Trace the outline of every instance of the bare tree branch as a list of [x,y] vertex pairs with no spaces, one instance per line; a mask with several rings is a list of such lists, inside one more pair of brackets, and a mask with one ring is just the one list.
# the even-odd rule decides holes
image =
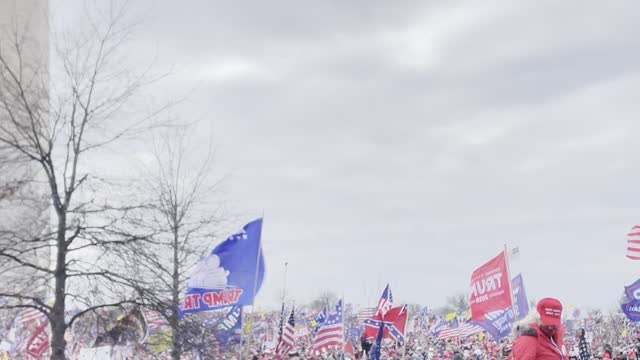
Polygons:
[[[172,104],[166,104],[146,112],[131,111],[135,98],[143,89],[165,77],[152,75],[149,67],[137,75],[125,68],[120,60],[133,25],[126,23],[127,5],[114,0],[104,12],[94,15],[94,8],[87,9],[87,30],[65,35],[62,43],[55,44],[60,63],[60,78],[50,82],[47,62],[32,61],[23,34],[16,30],[7,46],[0,46],[0,163],[7,166],[25,166],[27,177],[0,184],[0,200],[33,215],[34,219],[22,224],[18,220],[0,224],[0,282],[7,285],[0,293],[4,308],[13,309],[31,307],[42,311],[50,320],[52,359],[65,359],[65,332],[79,316],[95,310],[133,302],[138,295],[130,280],[108,269],[116,248],[144,242],[160,232],[151,227],[145,227],[146,233],[128,226],[132,213],[139,212],[140,206],[125,199],[102,200],[114,188],[91,165],[91,154],[113,142],[142,134],[141,130],[159,126],[157,116]],[[73,304],[84,307],[68,322],[64,318],[71,304],[69,299],[74,299]],[[38,292],[45,292],[54,302],[49,306],[42,302]],[[86,295],[86,288],[99,289],[95,294]],[[50,222],[46,220],[50,206],[53,217]],[[124,113],[136,113],[135,118],[123,117]]]

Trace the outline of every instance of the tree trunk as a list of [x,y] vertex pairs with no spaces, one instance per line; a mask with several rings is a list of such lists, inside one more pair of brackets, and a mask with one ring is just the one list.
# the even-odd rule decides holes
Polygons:
[[179,333],[176,328],[172,333],[172,344],[173,348],[171,352],[171,356],[172,360],[181,360],[181,356],[180,339]]
[[51,337],[51,359],[56,360],[66,360],[65,356],[66,342],[64,336],[66,328],[65,319],[65,309],[66,271],[66,215],[64,210],[57,210],[58,220],[56,246],[56,266],[54,274],[54,302],[52,311],[50,315]]
[[[179,239],[178,226],[174,225],[173,234],[173,263],[174,267],[172,277],[173,282],[172,285],[172,314],[171,318],[172,338],[172,344],[173,348],[171,352],[172,360],[180,360],[182,351],[179,324],[178,309],[180,305],[179,300],[179,292],[180,288],[179,277],[180,273],[179,258]],[[174,213],[174,224],[177,224],[177,209]]]

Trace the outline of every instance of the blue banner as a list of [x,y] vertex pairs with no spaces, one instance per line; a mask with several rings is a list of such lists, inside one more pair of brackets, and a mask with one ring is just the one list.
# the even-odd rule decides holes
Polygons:
[[[522,275],[520,274],[512,279],[512,288],[514,298],[513,305],[513,309],[508,309],[494,312],[487,315],[485,321],[475,323],[480,326],[496,341],[510,336],[511,335],[513,323],[517,320],[525,319],[529,312],[529,306],[523,281]],[[517,316],[514,315],[514,310],[517,311]]]
[[240,344],[242,339],[242,307],[238,306],[233,306],[225,317],[218,325],[216,329],[216,336],[221,349],[227,349],[234,345]]
[[486,314],[486,320],[481,322],[476,322],[476,324],[483,328],[496,342],[511,335],[512,330],[512,326],[515,318],[514,316],[513,309],[509,309]]
[[454,319],[450,321],[447,321],[441,318],[437,319],[437,323],[433,326],[432,330],[432,334],[435,336],[439,336],[440,332],[447,329],[453,329],[458,327],[458,323],[457,319]]
[[622,305],[622,309],[628,319],[634,322],[640,322],[640,300],[631,300],[631,301],[627,303]]
[[187,285],[187,290],[180,309],[180,318],[185,314],[218,309],[231,306],[244,306],[253,304],[254,290],[258,293],[264,278],[264,259],[261,249],[262,218],[248,224],[238,233],[233,235],[213,249],[211,253],[198,264]]
[[640,279],[630,285],[625,287],[625,294],[627,295],[627,299],[630,301],[636,300],[640,300]]
[[514,298],[514,305],[516,312],[517,316],[517,320],[522,320],[528,315],[529,311],[529,305],[524,286],[523,281],[522,275],[518,274],[515,278],[512,279],[512,286]]

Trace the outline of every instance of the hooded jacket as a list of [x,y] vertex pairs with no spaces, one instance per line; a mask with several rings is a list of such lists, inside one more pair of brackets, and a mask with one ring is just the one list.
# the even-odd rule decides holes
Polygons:
[[533,323],[526,326],[521,326],[518,330],[518,336],[515,341],[512,354],[514,360],[567,360],[564,353],[563,334],[563,330],[559,328],[557,334],[552,338],[543,333],[537,324]]

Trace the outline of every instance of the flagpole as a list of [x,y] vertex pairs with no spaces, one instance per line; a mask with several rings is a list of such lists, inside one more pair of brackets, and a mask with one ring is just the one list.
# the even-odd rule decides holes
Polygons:
[[260,262],[262,254],[262,228],[264,225],[264,210],[261,219],[262,224],[261,225],[261,229],[260,236],[258,242],[258,251],[256,259],[256,265],[255,269],[256,269],[254,277],[254,282],[252,306],[252,314],[253,314],[255,307],[255,299],[258,285],[258,281],[260,270]]
[[[264,210],[260,219],[261,221],[260,235],[258,241],[258,250],[256,258],[256,262],[254,278],[254,284],[252,298],[250,323],[250,333],[249,340],[247,345],[251,346],[253,341],[253,324],[255,321],[255,300],[258,286],[258,282],[260,271],[260,262],[262,255],[262,228],[264,224]],[[241,355],[244,355],[245,346],[241,346]],[[244,336],[244,325],[242,333]]]
[[507,274],[509,290],[511,303],[511,309],[513,313],[514,317],[514,322],[518,317],[518,316],[516,308],[514,305],[514,298],[513,293],[512,280],[510,270],[510,264],[509,260],[508,249],[506,244],[504,244],[504,252],[506,263]]
[[[407,314],[404,326],[405,336],[405,338],[403,342],[403,352],[402,354],[403,358],[406,358],[406,354],[407,350],[406,349],[407,345],[407,341],[406,334],[408,333],[407,329],[408,323],[410,316],[409,310],[408,306],[405,306],[405,310],[407,313]],[[414,322],[414,332],[415,330],[415,320]]]
[[[285,300],[286,290],[287,276],[288,262],[285,261],[284,266],[284,279],[283,283],[282,302],[282,306],[280,323],[279,332],[278,345],[276,346],[276,350],[278,350],[279,345],[280,347],[280,342],[282,341],[282,337],[284,321],[285,314],[284,309],[285,311]],[[279,354],[275,354],[278,355],[279,357]]]
[[284,272],[283,289],[282,298],[282,302],[284,305],[286,292],[287,280],[288,263],[289,262],[285,261],[284,266]]
[[244,312],[241,312],[239,322],[240,320],[241,326],[241,330],[242,328],[240,340],[239,357],[241,360],[244,355],[244,349],[245,345],[244,340],[244,318]]
[[343,292],[341,300],[342,304],[342,322],[343,334],[342,343],[340,347],[340,349],[343,354],[343,358],[344,358],[344,354],[345,336],[345,332],[346,328],[344,324],[345,322],[344,323],[346,305],[344,299],[344,294]]

